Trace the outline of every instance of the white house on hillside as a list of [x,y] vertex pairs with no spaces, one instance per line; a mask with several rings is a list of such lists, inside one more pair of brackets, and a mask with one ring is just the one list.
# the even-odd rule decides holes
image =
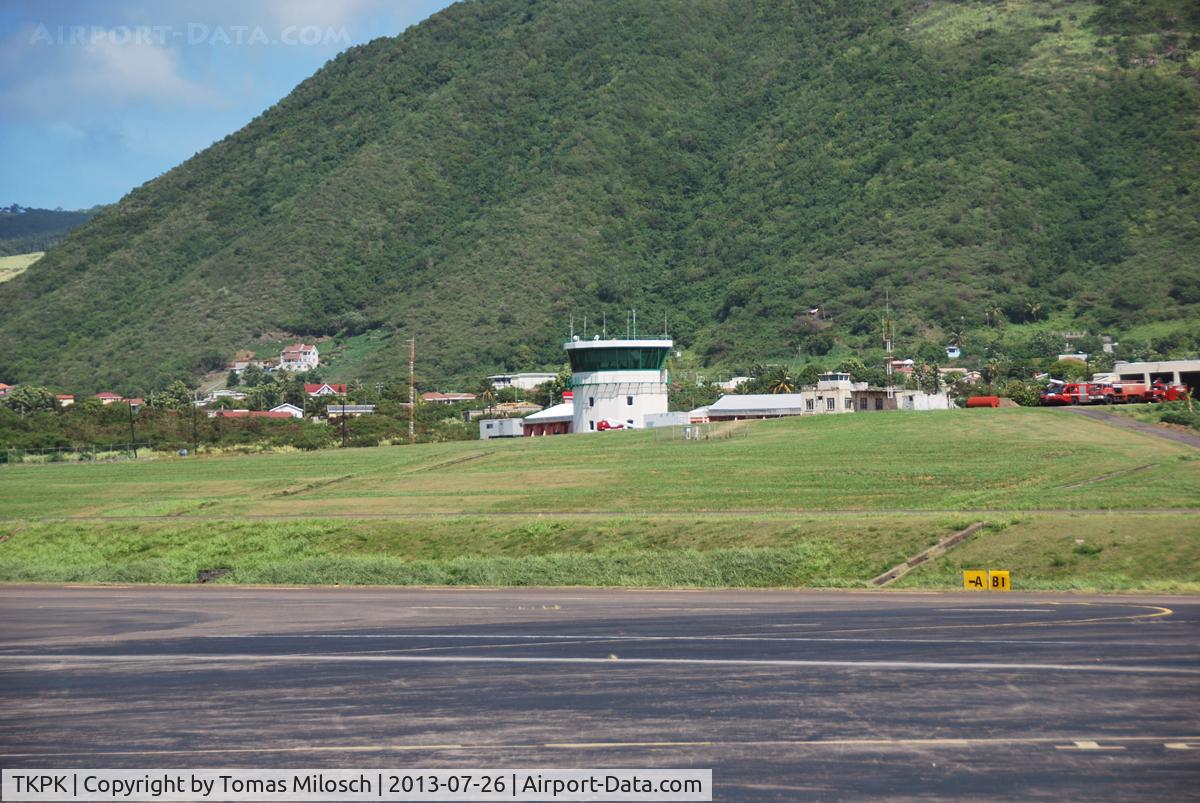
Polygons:
[[531,390],[556,378],[556,374],[552,372],[525,372],[521,373],[500,374],[487,377],[495,389],[511,388]]
[[304,412],[302,409],[289,403],[284,403],[272,408],[270,412],[276,413],[285,412],[297,419],[303,418]]
[[281,354],[279,365],[281,369],[292,371],[306,371],[317,368],[319,361],[319,354],[315,345],[301,343],[285,347]]

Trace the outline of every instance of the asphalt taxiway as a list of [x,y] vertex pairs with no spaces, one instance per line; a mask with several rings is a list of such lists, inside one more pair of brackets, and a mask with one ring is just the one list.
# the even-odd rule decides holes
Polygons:
[[0,589],[0,767],[628,767],[712,767],[717,800],[879,797],[1174,799],[1195,795],[1200,785],[1200,598],[1026,594],[540,589],[502,590],[327,588],[7,586]]

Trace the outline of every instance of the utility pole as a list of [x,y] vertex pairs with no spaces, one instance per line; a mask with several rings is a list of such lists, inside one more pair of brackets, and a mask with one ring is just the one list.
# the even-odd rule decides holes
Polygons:
[[128,402],[129,421],[131,436],[130,444],[133,454],[134,459],[137,459],[136,434],[134,419],[133,404]]
[[194,456],[198,451],[198,426],[197,421],[198,403],[198,390],[195,391],[192,406],[193,454]]
[[409,374],[410,396],[409,435],[410,444],[415,443],[415,337],[408,340],[409,350]]
[[342,448],[346,448],[346,408],[345,399],[343,398],[341,406],[341,414],[340,418],[341,430],[341,444]]
[[885,291],[885,315],[883,319],[883,338],[886,355],[886,361],[885,366],[887,398],[894,399],[893,360],[894,322],[890,312],[890,291]]

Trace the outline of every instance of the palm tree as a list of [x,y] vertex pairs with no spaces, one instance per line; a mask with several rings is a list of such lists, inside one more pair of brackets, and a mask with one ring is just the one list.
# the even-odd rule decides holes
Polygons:
[[959,347],[960,349],[965,347],[965,323],[960,317],[960,322],[952,325],[949,332],[951,340],[951,344]]
[[985,309],[985,317],[989,325],[995,328],[999,327],[1003,321],[1004,312],[1002,307],[998,305],[994,305]]
[[485,406],[485,410],[490,413],[496,401],[496,394],[494,386],[491,381],[486,380],[479,386],[479,397]]
[[792,393],[795,389],[795,381],[785,366],[779,366],[771,371],[765,378],[768,392],[773,394]]
[[1037,302],[1026,302],[1026,309],[1032,321],[1037,321],[1042,305]]

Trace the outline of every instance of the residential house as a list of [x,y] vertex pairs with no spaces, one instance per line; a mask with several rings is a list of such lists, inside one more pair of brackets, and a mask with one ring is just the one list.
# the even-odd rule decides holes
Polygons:
[[105,406],[115,403],[122,400],[122,398],[120,394],[109,392],[101,392],[94,395],[93,398],[97,399]]
[[274,407],[269,411],[275,413],[280,412],[284,412],[297,419],[302,419],[304,416],[304,411],[300,408],[289,403],[284,403]]
[[472,401],[476,399],[476,394],[466,393],[453,393],[428,392],[421,394],[421,400],[426,403],[435,403],[451,405],[453,404]]
[[57,394],[56,399],[59,407],[64,408],[73,405],[75,402],[75,397],[71,394]]
[[317,346],[308,344],[301,343],[288,346],[283,349],[279,362],[279,369],[302,372],[314,369],[319,365],[319,355]]
[[556,374],[551,372],[526,372],[494,375],[487,377],[495,389],[512,388],[531,390],[556,378]]
[[375,405],[371,404],[354,404],[330,403],[326,409],[326,415],[329,419],[338,418],[344,415],[350,417],[356,417],[375,413]]
[[254,418],[277,419],[291,419],[295,417],[290,412],[273,410],[267,411],[253,411],[241,409],[218,409],[208,413],[208,418],[226,418],[245,419]]
[[229,399],[237,401],[245,400],[249,395],[244,392],[227,388],[212,391],[196,403],[198,406],[214,403],[222,399]]
[[0,398],[7,396],[13,386],[4,383],[0,383]]
[[347,393],[347,385],[339,383],[335,384],[326,383],[318,384],[305,383],[304,388],[305,393],[310,397],[333,396],[345,396]]

